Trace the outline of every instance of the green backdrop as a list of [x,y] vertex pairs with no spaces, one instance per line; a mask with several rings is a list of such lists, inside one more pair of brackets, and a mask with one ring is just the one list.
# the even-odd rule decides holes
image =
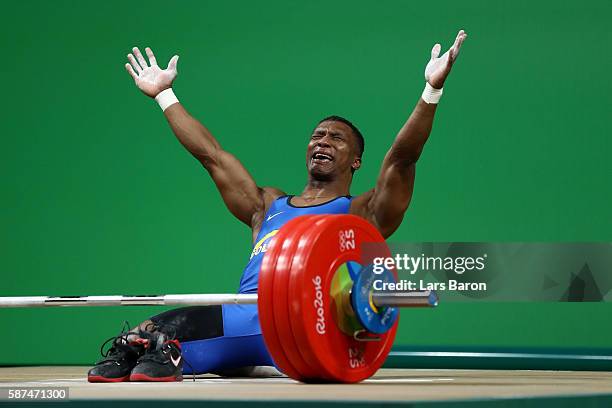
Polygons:
[[[424,88],[423,71],[432,45],[438,41],[447,49],[460,27],[470,34],[445,89],[432,135],[419,164],[413,203],[392,241],[612,241],[612,163],[609,119],[612,96],[609,18],[612,8],[610,1],[491,2],[325,1],[212,2],[208,1],[78,2],[41,0],[4,3],[0,23],[2,50],[0,194],[0,295],[233,292],[249,255],[250,231],[229,215],[206,172],[178,145],[157,105],[139,93],[122,66],[132,46],[152,46],[160,63],[176,53],[181,56],[175,90],[184,105],[210,128],[225,148],[238,156],[260,184],[276,186],[298,194],[305,183],[304,155],[309,132],[319,118],[332,113],[353,119],[366,136],[366,152],[351,193],[357,194],[373,186],[383,156]],[[575,347],[604,347],[612,345],[611,304],[509,304],[442,304],[438,309],[403,312],[398,344]],[[124,318],[133,323],[162,309],[150,308],[0,310],[3,331],[0,364],[90,363],[96,360],[99,343],[119,330]]]

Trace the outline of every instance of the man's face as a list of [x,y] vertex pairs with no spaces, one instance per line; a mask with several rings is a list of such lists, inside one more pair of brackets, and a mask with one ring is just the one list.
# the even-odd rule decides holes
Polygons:
[[307,150],[307,168],[312,177],[319,180],[331,180],[343,173],[351,174],[353,169],[358,169],[360,165],[359,151],[356,138],[349,126],[341,122],[333,121],[326,121],[319,124],[313,131]]

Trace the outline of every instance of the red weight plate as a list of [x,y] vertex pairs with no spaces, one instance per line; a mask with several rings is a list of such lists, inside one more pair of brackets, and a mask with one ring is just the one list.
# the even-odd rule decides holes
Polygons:
[[[360,254],[353,251],[359,249],[361,242],[384,242],[376,230],[362,220],[347,216],[341,216],[350,224],[361,223],[361,228],[346,228],[346,222],[338,228],[330,228],[329,221],[320,226],[324,232],[319,233],[319,228],[313,228],[318,233],[314,236],[317,241],[324,237],[334,237],[318,248],[314,246],[304,253],[305,258],[315,256],[314,268],[306,265],[305,271],[319,270],[320,282],[318,282],[320,307],[316,307],[318,321],[312,321],[314,328],[309,329],[307,323],[302,321],[303,334],[313,334],[317,323],[324,324],[323,335],[319,334],[316,338],[329,340],[336,335],[340,335],[339,339],[349,340],[348,344],[340,346],[342,342],[330,341],[332,353],[322,354],[321,344],[304,341],[316,351],[309,363],[316,363],[326,369],[331,369],[330,378],[337,381],[354,382],[371,376],[382,363],[388,352],[394,333],[388,333],[375,347],[356,340],[339,332],[334,320],[329,317],[329,310],[331,305],[329,291],[329,284],[339,266],[350,260],[360,261]],[[338,233],[345,233],[350,232],[351,236],[344,238],[348,246],[342,251],[339,247]],[[313,308],[312,302],[316,301],[316,298],[301,291],[297,296],[307,297],[308,301],[299,303]],[[332,363],[339,359],[346,362],[341,371],[334,372]],[[381,358],[377,359],[371,356],[377,356],[377,348],[382,349]],[[383,245],[386,251],[382,256],[387,256],[389,250]],[[306,285],[312,286],[313,282],[306,281]],[[314,297],[317,293],[316,284]],[[302,339],[301,334],[296,337]],[[328,257],[322,260],[321,256]],[[365,227],[365,232],[360,230]],[[334,246],[336,250],[334,255]]]
[[290,363],[299,373],[301,379],[316,378],[321,376],[323,372],[313,370],[310,365],[305,362],[299,350],[291,329],[291,320],[296,316],[290,316],[288,309],[288,292],[289,274],[294,253],[302,235],[309,230],[316,220],[326,216],[323,215],[314,215],[310,216],[301,216],[304,220],[292,227],[292,231],[285,238],[276,263],[273,290],[273,300],[275,327],[284,352]]
[[302,272],[303,270],[302,266],[307,254],[312,253],[313,244],[313,240],[326,225],[332,222],[334,215],[328,215],[325,217],[317,220],[311,228],[306,233],[301,236],[292,260],[288,293],[289,303],[288,313],[292,316],[291,323],[292,331],[300,352],[304,360],[312,367],[314,371],[320,373],[318,377],[309,379],[314,382],[324,380],[333,381],[328,375],[326,370],[315,357],[316,352],[306,338],[304,334],[302,310],[301,303]]
[[[302,252],[294,255],[295,268],[291,270],[291,279],[289,284],[290,314],[302,318],[291,320],[295,338],[301,351],[311,351],[313,355],[303,356],[311,365],[325,370],[325,378],[335,381],[346,382],[358,382],[370,377],[380,368],[390,351],[397,328],[397,323],[386,333],[381,335],[379,341],[361,342],[341,332],[333,319],[330,301],[330,290],[332,278],[339,266],[348,261],[361,262],[361,247],[363,243],[384,243],[384,239],[377,230],[363,219],[352,215],[335,215],[318,222],[312,229],[312,244]],[[383,245],[385,252],[379,256],[391,256],[387,247]]]
[[274,362],[280,370],[292,378],[300,380],[301,375],[291,364],[285,354],[281,343],[279,339],[274,320],[273,289],[275,274],[276,263],[284,241],[289,234],[290,236],[294,225],[304,220],[294,219],[285,224],[272,239],[263,259],[259,274],[258,283],[258,312],[260,324],[265,343]]

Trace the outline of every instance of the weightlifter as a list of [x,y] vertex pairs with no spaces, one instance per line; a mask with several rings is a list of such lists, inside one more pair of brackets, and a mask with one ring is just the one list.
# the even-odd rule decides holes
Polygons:
[[[440,56],[441,44],[434,44],[425,71],[425,88],[412,113],[397,135],[384,159],[374,188],[358,196],[351,196],[350,189],[354,174],[361,167],[364,144],[363,134],[350,121],[339,116],[329,116],[319,121],[312,132],[306,151],[307,182],[300,195],[289,195],[279,188],[261,187],[235,156],[226,151],[206,127],[190,115],[174,94],[171,86],[177,75],[178,56],[172,57],[166,69],[160,68],[151,49],[145,48],[148,62],[136,46],[127,57],[126,69],[140,91],[158,102],[172,130],[180,142],[202,165],[212,178],[230,212],[252,230],[253,247],[240,281],[239,293],[256,293],[260,266],[269,243],[284,224],[297,216],[313,214],[354,214],[364,218],[374,225],[386,239],[400,226],[412,196],[416,163],[430,134],[437,105],[442,95],[443,87],[467,34],[461,29],[450,49]],[[183,373],[216,373],[228,375],[253,375],[272,371],[274,364],[269,355],[261,334],[256,305],[226,305],[187,307],[168,311],[152,317],[135,328],[110,339],[110,346],[102,359],[88,373],[89,382],[148,381],[181,381]],[[271,366],[268,371],[262,366]]]

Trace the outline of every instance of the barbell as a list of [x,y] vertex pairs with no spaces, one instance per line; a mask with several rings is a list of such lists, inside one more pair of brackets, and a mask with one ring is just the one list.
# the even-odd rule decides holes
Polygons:
[[379,231],[362,218],[351,215],[311,215],[297,217],[284,225],[272,239],[263,259],[258,282],[258,294],[205,294],[114,296],[40,296],[0,297],[0,308],[75,306],[187,305],[257,304],[260,323],[264,340],[273,360],[280,370],[292,378],[304,382],[335,382],[354,383],[369,378],[381,367],[389,353],[395,336],[399,320],[398,307],[434,307],[438,301],[435,291],[374,291],[374,281],[394,282],[398,279],[395,271],[386,269],[381,273],[375,273],[372,267],[375,257],[390,257],[390,251]]

